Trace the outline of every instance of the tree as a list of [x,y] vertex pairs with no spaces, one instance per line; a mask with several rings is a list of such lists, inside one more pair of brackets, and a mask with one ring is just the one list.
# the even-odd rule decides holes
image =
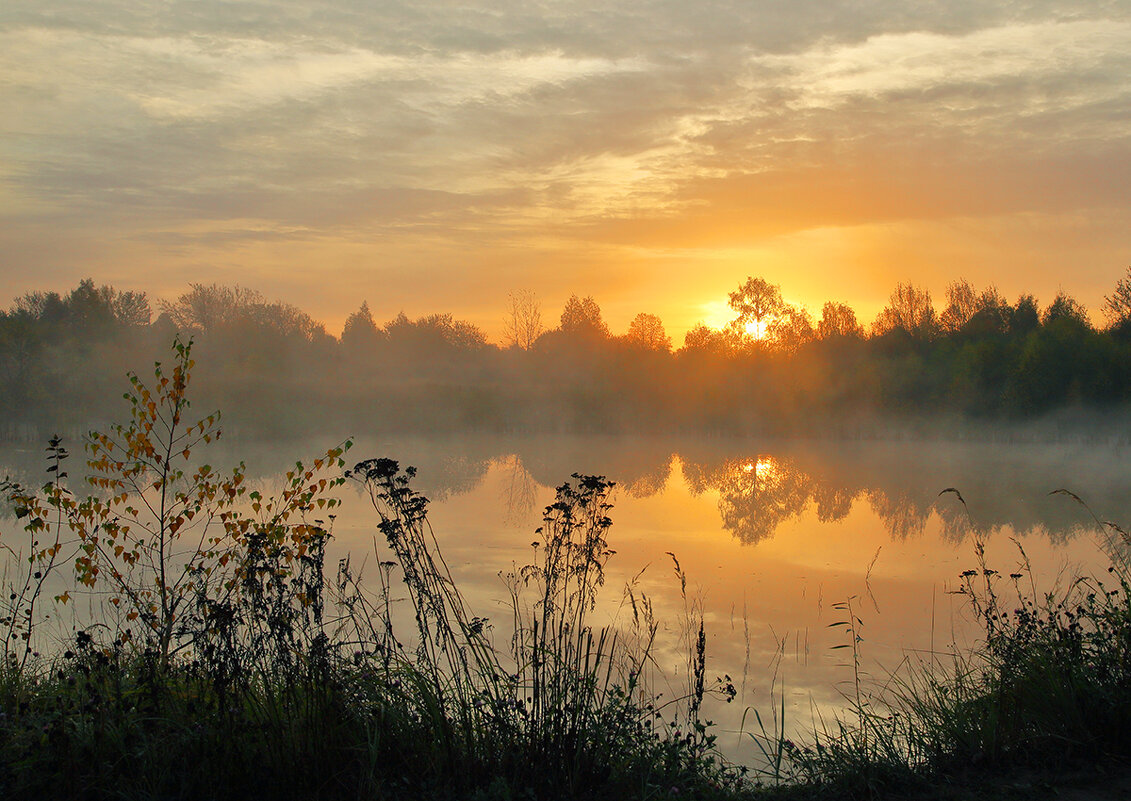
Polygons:
[[1038,303],[1032,294],[1019,296],[1017,303],[1009,310],[1008,319],[1008,326],[1011,336],[1023,337],[1040,326],[1040,315]]
[[728,295],[728,304],[739,315],[735,323],[742,329],[758,337],[765,332],[767,320],[782,312],[785,306],[779,287],[771,284],[761,278],[748,277],[746,282]]
[[290,338],[311,343],[329,339],[324,326],[294,305],[282,302],[268,303],[260,292],[238,286],[228,287],[195,283],[175,301],[160,303],[163,315],[167,315],[180,333],[211,333],[221,331],[237,335],[244,347],[250,351],[268,352],[278,347],[278,339]]
[[403,351],[423,357],[438,349],[477,350],[487,345],[486,335],[479,328],[468,322],[454,319],[453,315],[449,313],[428,315],[412,321],[402,310],[395,319],[386,324],[384,331],[390,343]]
[[1042,316],[1042,324],[1046,326],[1055,321],[1065,319],[1071,320],[1085,327],[1090,327],[1086,309],[1076,300],[1061,290],[1047,308]]
[[939,319],[940,328],[947,334],[955,334],[972,318],[979,308],[979,298],[973,285],[968,280],[960,279],[949,284],[946,289],[947,305]]
[[509,306],[504,320],[503,339],[505,347],[515,347],[528,351],[544,330],[542,322],[541,307],[534,292],[526,289],[508,295]]
[[113,304],[113,291],[109,286],[96,287],[92,279],[88,278],[82,280],[66,299],[66,315],[71,334],[85,341],[107,335],[114,328],[115,318]]
[[689,353],[705,353],[722,354],[731,350],[731,341],[725,332],[711,328],[700,322],[686,332],[683,347],[680,352]]
[[1004,297],[995,286],[990,286],[981,292],[978,298],[975,312],[960,329],[961,333],[972,339],[977,339],[1005,333],[1010,329],[1012,314],[1012,309]]
[[1094,331],[1071,307],[1071,298],[1064,297],[1066,302],[1050,306],[1056,314],[1027,337],[1009,377],[1005,395],[1006,404],[1016,411],[1032,413],[1047,410],[1061,404],[1085,401],[1110,401],[1121,383],[1120,366],[1113,352],[1115,346],[1113,340]]
[[262,303],[250,305],[243,309],[237,311],[237,320],[270,330],[279,337],[293,337],[311,342],[328,338],[324,325],[311,317],[293,304],[277,301],[272,303]]
[[[86,587],[107,586],[109,604],[122,614],[119,641],[124,644],[138,639],[157,653],[164,668],[175,651],[192,643],[187,611],[195,599],[218,600],[255,582],[284,580],[306,553],[328,536],[318,520],[308,521],[307,513],[334,508],[339,501],[324,494],[344,482],[342,477],[316,477],[344,466],[341,457],[350,443],[331,449],[308,468],[300,462],[287,474],[283,491],[272,499],[246,487],[243,463],[227,473],[189,461],[194,450],[219,438],[218,412],[190,423],[187,392],[192,368],[191,346],[175,342],[175,363],[169,371],[158,362],[151,385],[130,373],[130,390],[124,395],[131,407],[132,422],[87,436],[90,474],[87,479],[95,494],[80,499],[57,480],[38,493],[17,489],[8,494],[20,517],[27,517],[35,530],[55,535],[52,548],[60,548],[59,528],[65,526],[77,537],[75,567],[77,580]],[[266,565],[248,556],[270,552],[269,576],[261,573]],[[131,624],[140,626],[141,636],[135,639]],[[69,592],[57,598],[66,604]]]
[[592,296],[588,296],[583,299],[574,294],[567,300],[561,316],[560,325],[562,331],[569,334],[590,337],[605,338],[609,337],[609,330],[602,318],[601,310]]
[[417,325],[422,331],[433,332],[446,344],[460,350],[477,350],[487,345],[487,338],[484,332],[473,324],[466,321],[455,319],[451,313],[429,315],[418,320]]
[[976,338],[1003,332],[1009,328],[1010,306],[995,286],[991,286],[979,293],[968,280],[959,280],[948,285],[946,292],[948,304],[939,318],[939,327],[945,333],[952,336],[961,333],[968,338]]
[[810,314],[806,309],[788,305],[784,305],[774,319],[770,322],[766,332],[768,337],[778,349],[786,353],[793,353],[804,344],[813,340],[815,336],[815,332]]
[[359,310],[351,314],[345,321],[341,338],[341,344],[347,351],[357,354],[368,354],[372,352],[381,338],[381,334],[373,318],[367,303],[364,300]]
[[1102,309],[1111,326],[1116,327],[1131,321],[1131,267],[1128,267],[1125,277],[1119,280],[1112,294],[1105,296]]
[[863,330],[857,319],[855,312],[851,307],[843,303],[829,301],[824,304],[822,311],[822,316],[817,327],[817,338],[823,340],[839,337],[850,337],[863,338]]
[[665,351],[670,351],[672,342],[670,337],[666,333],[661,319],[653,314],[641,312],[631,322],[624,339],[628,344],[648,350]]
[[915,339],[926,340],[933,338],[938,326],[936,314],[928,291],[909,284],[897,284],[890,298],[889,305],[882,310],[873,326],[874,334],[881,336],[897,330],[902,330]]
[[51,324],[60,324],[65,316],[67,307],[62,297],[56,292],[35,291],[27,293],[16,299],[13,311],[23,313],[33,319]]
[[146,292],[125,291],[114,294],[112,301],[114,315],[120,325],[132,328],[144,327],[150,324],[153,313]]
[[232,322],[249,307],[265,304],[265,300],[259,292],[238,286],[224,287],[214,284],[208,286],[198,283],[192,283],[188,292],[182,294],[173,302],[161,302],[161,308],[173,321],[181,332],[201,332],[210,330],[222,324]]

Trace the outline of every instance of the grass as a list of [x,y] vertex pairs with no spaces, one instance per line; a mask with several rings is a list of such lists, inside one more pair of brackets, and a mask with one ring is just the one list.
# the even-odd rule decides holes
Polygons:
[[[978,567],[961,574],[961,590],[982,633],[974,648],[952,652],[949,659],[905,663],[901,670],[885,678],[882,689],[872,691],[861,683],[859,622],[851,601],[839,605],[846,642],[840,647],[850,649],[853,678],[848,716],[819,722],[808,742],[796,743],[784,737],[778,717],[768,732],[759,716],[757,740],[767,764],[761,779],[773,786],[787,786],[819,798],[983,797],[981,788],[994,785],[1003,793],[1002,777],[1033,777],[1055,786],[1060,775],[1070,783],[1096,784],[1096,776],[1126,776],[1131,762],[1131,584],[1124,554],[1131,537],[1117,525],[1096,520],[1113,535],[1113,564],[1104,577],[1078,577],[1059,589],[1040,591],[1019,543],[1024,568],[1006,577],[985,564],[982,542],[974,543]],[[1128,788],[1126,781],[1114,792],[1093,788],[1097,797],[1117,797]]]
[[[569,798],[732,797],[741,790],[740,772],[724,763],[698,710],[704,696],[702,648],[688,696],[662,706],[647,690],[656,625],[642,597],[629,631],[593,627],[589,621],[611,552],[607,544],[610,481],[586,475],[561,486],[546,514],[536,561],[509,576],[514,635],[506,649],[493,646],[487,621],[469,614],[427,522],[427,501],[410,487],[413,473],[383,458],[360,463],[349,475],[366,489],[380,518],[379,528],[388,553],[371,588],[345,560],[331,580],[324,573],[326,534],[309,540],[298,559],[286,559],[274,536],[251,534],[243,542],[237,579],[223,595],[203,591],[191,598],[179,630],[184,645],[168,660],[153,641],[100,626],[82,630],[50,656],[12,658],[0,667],[0,790],[6,798]],[[413,631],[401,631],[395,596],[407,591]]]

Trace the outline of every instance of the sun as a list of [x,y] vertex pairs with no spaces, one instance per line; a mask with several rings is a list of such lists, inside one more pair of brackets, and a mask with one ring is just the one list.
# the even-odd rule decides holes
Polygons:
[[771,457],[764,457],[753,461],[749,461],[741,465],[740,468],[744,473],[753,474],[758,478],[767,477],[771,477],[777,473],[777,466]]
[[768,324],[764,321],[750,321],[744,325],[744,330],[747,335],[758,340],[764,338]]

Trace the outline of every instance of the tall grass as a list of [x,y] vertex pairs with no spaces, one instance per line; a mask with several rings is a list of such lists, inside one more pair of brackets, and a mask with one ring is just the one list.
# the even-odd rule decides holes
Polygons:
[[[372,585],[344,559],[331,578],[325,568],[328,525],[295,556],[269,528],[251,532],[243,541],[238,572],[222,593],[203,575],[178,624],[183,646],[170,661],[143,639],[123,638],[109,623],[78,631],[52,654],[40,658],[13,654],[0,671],[0,793],[10,798],[309,798],[570,798],[729,797],[741,791],[741,778],[716,754],[713,737],[697,716],[704,694],[702,647],[697,653],[698,679],[674,705],[661,706],[647,688],[657,627],[645,598],[633,599],[637,613],[625,631],[591,624],[607,561],[611,481],[587,475],[561,486],[546,513],[534,562],[508,575],[513,638],[496,648],[491,623],[470,613],[436,543],[427,515],[427,501],[411,487],[412,471],[382,458],[360,463],[349,474],[368,494],[379,517],[379,558]],[[412,614],[400,614],[402,592]]]
[[[595,628],[589,621],[611,552],[607,540],[612,483],[601,477],[574,475],[575,483],[561,484],[539,530],[533,563],[505,575],[510,597],[510,647],[496,649],[490,639],[490,623],[469,613],[441,555],[425,514],[426,500],[410,488],[411,469],[401,474],[397,463],[384,459],[360,463],[351,474],[362,483],[381,519],[380,529],[404,576],[417,629],[412,651],[398,639],[386,579],[378,596],[368,596],[346,567],[343,573],[345,607],[353,611],[348,621],[358,642],[372,643],[373,650],[359,658],[414,685],[414,717],[426,722],[437,748],[435,759],[456,774],[531,789],[540,797],[575,797],[614,787],[634,797],[660,787],[715,788],[737,785],[737,775],[724,767],[704,726],[684,725],[694,734],[674,736],[680,721],[678,714],[667,729],[656,701],[646,690],[657,626],[645,598],[639,599],[629,629]],[[694,722],[705,692],[700,680],[681,700],[685,725]]]
[[755,739],[767,762],[762,777],[775,784],[793,784],[852,798],[876,798],[930,784],[975,781],[977,777],[1019,770],[1056,771],[1124,763],[1131,757],[1131,578],[1123,554],[1131,542],[1127,532],[1112,523],[1101,524],[1114,536],[1113,564],[1104,576],[1080,576],[1054,589],[1040,590],[1019,542],[1022,568],[1005,576],[987,565],[982,541],[975,540],[976,568],[961,573],[959,589],[982,633],[975,647],[953,650],[948,658],[905,663],[876,689],[861,681],[859,621],[851,601],[839,605],[846,641],[840,647],[850,652],[852,676],[847,715],[819,721],[811,737],[799,744],[787,738],[776,717],[768,731],[759,716]]

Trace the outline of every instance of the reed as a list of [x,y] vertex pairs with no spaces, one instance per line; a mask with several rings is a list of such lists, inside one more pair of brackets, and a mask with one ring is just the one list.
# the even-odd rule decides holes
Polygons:
[[[0,680],[0,783],[5,797],[142,798],[450,798],[637,798],[665,796],[728,798],[742,793],[741,775],[722,760],[697,712],[704,696],[702,634],[688,694],[663,704],[647,690],[657,627],[646,598],[633,597],[634,623],[625,631],[590,624],[607,561],[611,481],[587,475],[561,486],[546,513],[534,562],[507,575],[514,633],[505,647],[495,648],[489,622],[470,613],[445,563],[427,519],[427,501],[411,488],[412,470],[383,459],[359,463],[348,475],[365,487],[378,513],[381,541],[376,584],[370,587],[344,560],[328,581],[324,561],[331,528],[318,525],[297,556],[270,527],[251,532],[241,540],[236,577],[221,593],[206,575],[186,597],[186,614],[176,622],[181,648],[167,658],[157,640],[127,638],[107,623],[80,630],[50,656],[11,655]],[[399,630],[397,593],[406,592],[414,631]]]
[[839,647],[850,650],[852,677],[847,715],[818,721],[810,738],[798,744],[786,737],[776,718],[769,731],[758,716],[759,729],[754,736],[768,764],[762,777],[770,784],[795,786],[820,795],[854,798],[902,797],[930,787],[976,785],[991,777],[1027,772],[1054,776],[1124,765],[1131,756],[1131,584],[1124,555],[1131,539],[1120,526],[1102,523],[1113,536],[1113,563],[1104,576],[1081,576],[1050,590],[1040,590],[1019,542],[1022,568],[1005,576],[985,564],[983,543],[975,541],[976,568],[962,572],[960,590],[982,632],[977,644],[967,649],[954,648],[948,658],[906,662],[878,687],[861,679],[859,620],[850,601],[839,605],[846,642]]

